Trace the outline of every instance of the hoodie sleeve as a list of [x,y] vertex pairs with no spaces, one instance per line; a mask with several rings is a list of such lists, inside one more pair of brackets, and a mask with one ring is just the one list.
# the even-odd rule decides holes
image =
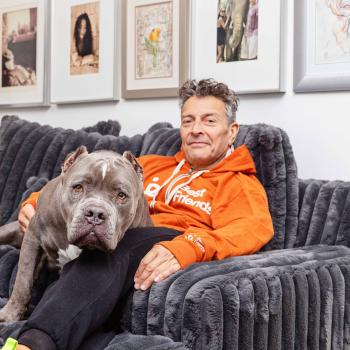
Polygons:
[[213,230],[195,227],[190,227],[181,235],[171,241],[161,242],[160,244],[171,251],[179,262],[182,268],[184,268],[193,263],[197,262],[223,259],[228,257],[251,254],[255,253],[263,247],[273,236],[273,228],[271,216],[268,209],[268,205],[265,191],[261,184],[255,179],[247,178],[241,183],[237,191],[230,191],[227,189],[221,192],[221,198],[217,207],[213,206],[213,211],[211,216]]
[[35,210],[41,192],[39,191],[40,192],[35,192],[31,193],[31,195],[21,204],[21,208],[28,204],[32,205],[34,208]]

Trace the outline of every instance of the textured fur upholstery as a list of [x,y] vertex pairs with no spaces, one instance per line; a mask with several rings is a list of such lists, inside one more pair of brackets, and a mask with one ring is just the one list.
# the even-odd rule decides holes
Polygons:
[[[146,292],[134,292],[128,299],[123,313],[122,326],[125,332],[115,337],[106,349],[229,349],[350,349],[350,183],[341,181],[301,180],[297,178],[297,169],[291,145],[285,132],[278,128],[262,124],[241,126],[235,146],[245,143],[251,152],[257,168],[257,173],[266,190],[275,231],[274,239],[258,254],[193,265],[162,282],[155,284]],[[135,155],[154,154],[174,155],[180,148],[179,131],[167,123],[154,124],[145,134],[131,137],[119,136],[120,128],[118,123],[110,121],[76,131],[50,127],[28,122],[12,116],[2,118],[0,134],[0,224],[16,219],[19,202],[33,191],[40,189],[48,180],[58,175],[65,155],[81,144],[85,144],[89,150],[110,149],[119,152],[130,149]],[[4,305],[12,290],[18,259],[18,250],[3,245],[0,249],[0,306]],[[45,272],[34,287],[31,308],[38,302],[45,287],[54,277]],[[16,336],[23,321],[9,325],[0,325],[0,337]]]

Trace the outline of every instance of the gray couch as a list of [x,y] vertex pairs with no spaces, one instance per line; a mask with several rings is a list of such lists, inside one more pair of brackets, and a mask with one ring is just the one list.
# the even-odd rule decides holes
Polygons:
[[[195,264],[163,281],[153,285],[148,292],[136,292],[130,295],[124,309],[121,322],[124,333],[117,335],[105,349],[119,349],[240,349],[350,349],[350,183],[341,181],[305,180],[298,179],[296,164],[288,137],[282,129],[262,124],[241,126],[236,145],[244,143],[248,146],[256,164],[258,176],[267,191],[275,232],[274,238],[256,255],[230,258],[222,261]],[[15,220],[20,201],[31,192],[39,189],[50,179],[58,175],[65,155],[81,144],[85,144],[90,151],[98,149],[110,149],[120,152],[128,149],[139,155],[152,153],[172,155],[180,148],[179,131],[167,123],[156,124],[144,134],[131,137],[119,136],[120,126],[116,121],[101,122],[92,127],[74,131],[31,123],[12,116],[7,116],[2,119],[0,130],[0,224]],[[18,256],[18,250],[3,245],[0,249],[0,307],[5,303],[12,289]],[[44,273],[34,288],[31,308],[35,307],[50,279],[50,274]],[[0,337],[17,334],[23,321],[12,324],[0,325]]]

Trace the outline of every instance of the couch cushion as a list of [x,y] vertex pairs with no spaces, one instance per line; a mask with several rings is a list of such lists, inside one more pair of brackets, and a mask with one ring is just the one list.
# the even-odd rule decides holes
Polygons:
[[159,334],[169,337],[175,341],[182,341],[187,349],[221,349],[225,348],[246,349],[309,349],[309,345],[314,349],[344,349],[350,343],[349,322],[350,248],[339,246],[316,245],[307,247],[278,250],[247,256],[243,256],[217,261],[195,264],[173,275],[161,282],[153,284],[147,292],[135,291],[130,312],[125,314],[123,327],[136,334]]

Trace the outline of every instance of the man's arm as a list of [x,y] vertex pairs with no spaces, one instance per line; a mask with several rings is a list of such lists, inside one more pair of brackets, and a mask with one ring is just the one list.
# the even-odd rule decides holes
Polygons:
[[212,217],[213,230],[195,227],[191,227],[183,234],[170,241],[161,242],[155,245],[142,261],[135,275],[135,288],[147,289],[155,282],[159,281],[184,268],[193,263],[202,261],[219,260],[229,257],[256,253],[273,237],[273,229],[271,216],[269,212],[266,194],[261,184],[255,179],[245,179],[248,186],[236,186],[241,188],[232,197],[232,191],[220,191],[221,205],[213,208]]
[[232,198],[230,191],[221,191],[222,200],[220,206],[213,206],[211,217],[213,230],[205,228],[191,227],[186,230],[184,234],[177,237],[171,241],[167,241],[159,243],[173,254],[179,262],[182,269],[193,263],[197,262],[223,259],[228,257],[251,254],[255,253],[263,247],[273,236],[273,228],[271,216],[269,212],[267,199],[263,187],[259,188],[255,184],[252,188],[243,186]]

